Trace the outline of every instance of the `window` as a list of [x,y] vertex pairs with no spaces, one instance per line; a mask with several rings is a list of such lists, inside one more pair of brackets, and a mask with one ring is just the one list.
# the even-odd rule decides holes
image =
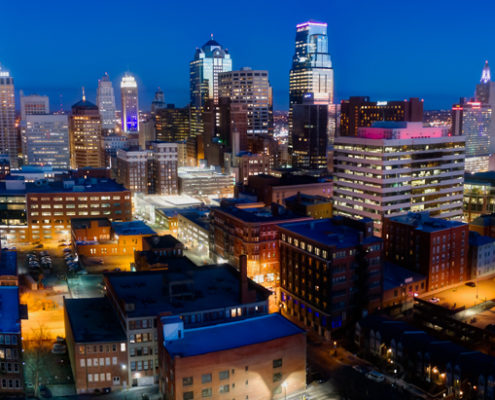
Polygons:
[[112,357],[112,365],[117,365],[117,357]]
[[99,376],[96,372],[96,374],[94,374],[94,381],[97,382],[99,381]]
[[92,377],[93,379],[93,375],[92,374],[88,374],[88,382],[92,382],[93,381]]
[[184,377],[183,380],[183,386],[189,386],[193,385],[193,377]]
[[188,391],[190,392],[184,392],[183,395],[183,400],[193,400],[194,396],[193,395],[193,391]]
[[225,385],[221,385],[219,389],[219,393],[228,393],[230,389],[229,385],[227,384]]
[[273,368],[278,368],[282,367],[282,359],[275,359],[277,360],[273,360]]
[[108,366],[110,365],[110,357],[106,357],[105,360],[105,365]]
[[212,380],[212,374],[210,373],[206,374],[203,374],[202,377],[202,381],[203,385],[205,383],[210,383]]
[[229,379],[229,370],[224,370],[226,371],[220,371],[219,374],[219,379],[222,380]]
[[207,389],[202,389],[202,390],[201,394],[202,398],[208,398],[212,396],[212,389],[210,388],[205,388]]
[[101,382],[105,381],[105,373],[100,373],[100,381],[103,381]]
[[109,381],[111,380],[111,374],[107,372],[106,375],[106,380]]
[[83,358],[81,359],[80,360],[80,365],[81,367],[85,367],[85,359]]
[[[121,343],[120,346],[120,350],[121,352],[125,352],[126,350],[126,345],[125,343]],[[114,350],[115,352],[115,349]]]
[[282,378],[282,374],[280,373],[277,373],[273,374],[273,382],[277,382],[281,380]]
[[92,366],[92,360],[93,359],[89,358],[87,360],[87,366],[90,367]]

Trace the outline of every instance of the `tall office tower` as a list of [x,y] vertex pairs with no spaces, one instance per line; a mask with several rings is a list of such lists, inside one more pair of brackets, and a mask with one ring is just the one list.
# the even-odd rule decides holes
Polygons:
[[111,134],[115,131],[116,117],[116,111],[114,89],[111,81],[110,81],[108,73],[104,73],[106,74],[98,81],[97,98],[97,105],[100,113],[102,130],[107,134]]
[[101,125],[101,117],[97,106],[86,100],[84,93],[82,100],[72,106],[72,112],[69,118],[70,150],[71,162],[71,168],[76,169],[86,167],[100,168],[105,166],[104,159],[104,151],[102,142]]
[[316,104],[329,104],[333,103],[334,93],[334,73],[328,47],[327,24],[318,22],[309,21],[296,26],[295,52],[290,73],[290,107],[294,104],[301,104],[305,95],[311,93]]
[[133,192],[143,193],[147,194],[150,192],[151,180],[151,165],[150,160],[153,153],[149,150],[125,150],[121,149],[117,151],[117,166],[116,171],[117,177],[117,181]]
[[23,151],[24,163],[30,165],[50,165],[54,168],[61,169],[69,169],[70,165],[69,140],[68,119],[68,115],[27,115],[24,121],[22,121],[21,131]]
[[178,151],[176,143],[172,143],[155,141],[151,143],[152,159],[152,172],[153,178],[151,188],[151,193],[166,195],[178,195]]
[[38,115],[49,114],[49,96],[29,95],[25,96],[23,91],[21,89],[20,94],[20,99],[21,119],[25,120],[27,115]]
[[328,133],[327,129],[328,125],[329,115],[328,105],[324,104],[293,104],[292,109],[293,124],[292,131],[293,161],[293,167],[299,168],[317,170],[327,170],[327,155]]
[[189,107],[176,108],[174,104],[169,104],[164,108],[156,109],[155,120],[156,140],[165,141],[173,142],[185,140],[189,137],[190,130]]
[[475,96],[476,101],[480,102],[484,104],[489,104],[493,107],[495,104],[495,82],[491,82],[491,74],[489,65],[487,60],[483,68],[480,83],[476,85]]
[[8,71],[4,70],[3,71],[0,65],[0,153],[8,154],[11,168],[18,168],[18,147],[17,132],[15,124],[15,105],[14,82],[13,78]]
[[258,70],[253,70],[247,67],[245,67],[240,70],[236,71],[223,72],[218,75],[219,95],[220,99],[224,97],[230,99],[231,104],[247,104],[248,110],[248,135],[265,134],[273,134],[273,110],[272,89],[269,82],[268,71]]
[[155,93],[154,98],[151,104],[151,113],[154,114],[160,109],[165,108],[166,106],[165,102],[164,93],[159,87]]
[[216,104],[218,101],[218,74],[222,72],[232,71],[232,60],[228,50],[223,48],[219,43],[213,40],[213,34],[210,40],[204,44],[201,48],[197,48],[195,54],[194,58],[190,63],[190,86],[191,106],[198,108],[204,107],[206,98],[213,99]]
[[460,135],[465,136],[466,148],[466,154],[465,167],[466,171],[470,173],[487,171],[489,168],[489,156],[490,150],[495,144],[495,138],[490,137],[493,111],[491,105],[478,102],[468,101],[466,102],[462,101],[452,107],[452,133],[455,137]]
[[347,100],[341,101],[340,120],[340,136],[357,136],[359,127],[368,127],[377,121],[396,121],[419,122],[423,121],[423,101],[416,98],[412,98],[402,101],[379,101],[373,102],[367,97],[351,97]]
[[372,127],[359,128],[358,137],[342,136],[335,138],[334,147],[334,210],[336,214],[354,217],[358,216],[372,218],[375,223],[375,234],[380,236],[382,228],[382,218],[399,215],[409,212],[430,211],[431,216],[450,219],[461,219],[463,212],[463,195],[465,138],[461,136],[449,136],[446,128],[438,127],[425,127],[419,122],[375,122]]
[[121,81],[121,93],[122,109],[121,113],[122,123],[122,130],[126,133],[133,133],[139,131],[139,117],[138,94],[138,90],[137,83],[134,77],[128,74],[126,74]]

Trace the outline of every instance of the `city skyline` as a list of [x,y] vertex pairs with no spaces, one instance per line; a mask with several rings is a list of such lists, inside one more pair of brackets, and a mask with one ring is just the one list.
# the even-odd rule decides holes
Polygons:
[[[107,4],[96,12],[96,3],[89,1],[76,20],[89,37],[114,35],[113,46],[88,40],[92,47],[80,52],[73,46],[64,46],[66,38],[58,33],[72,28],[70,9],[56,6],[40,9],[41,19],[37,13],[22,14],[24,9],[12,4],[6,5],[8,13],[13,16],[1,29],[4,36],[10,31],[17,32],[16,44],[1,43],[2,65],[11,72],[16,81],[16,88],[29,93],[49,94],[53,110],[58,110],[62,93],[63,108],[67,110],[78,98],[81,86],[86,86],[89,100],[95,101],[98,78],[107,70],[115,86],[127,70],[137,76],[143,110],[147,110],[157,86],[162,87],[168,102],[183,106],[188,103],[188,64],[197,48],[207,41],[211,34],[234,55],[234,70],[245,66],[269,71],[273,88],[275,110],[288,109],[288,74],[293,53],[294,26],[311,19],[328,22],[329,48],[335,70],[335,96],[338,101],[353,95],[364,95],[374,99],[400,99],[411,96],[425,98],[425,109],[447,108],[461,96],[470,96],[484,62],[495,57],[485,38],[494,36],[489,23],[483,23],[490,13],[480,13],[463,5],[463,13],[457,13],[454,2],[437,2],[433,5],[421,1],[411,5],[396,5],[387,1],[372,5],[360,1],[350,19],[344,5],[317,1],[296,13],[290,12],[299,3],[291,0],[283,10],[278,2],[263,5],[263,13],[249,12],[241,23],[226,10],[205,21],[199,17],[208,6],[199,3],[195,6],[198,13],[185,14],[184,5],[149,5],[156,8],[156,13],[143,14],[138,10],[136,16],[140,28],[139,35],[121,37],[116,33],[119,16],[127,7],[116,8]],[[114,15],[91,31],[84,28],[90,16],[97,22],[104,15]],[[31,58],[43,57],[42,50],[54,55],[40,64],[29,62]],[[58,40],[50,41],[45,49],[37,45],[42,38],[58,36]],[[39,38],[23,40],[32,30],[40,30]],[[457,36],[456,21],[462,17],[463,35]],[[125,50],[129,42],[140,50],[132,52]],[[456,47],[463,43],[470,43],[461,54]],[[181,40],[165,40],[169,35],[180,36]],[[18,27],[10,26],[11,21],[22,21]],[[189,15],[186,24],[178,15]],[[161,49],[158,57],[154,52],[157,47]],[[271,20],[276,15],[276,24]],[[39,20],[47,22],[41,26]],[[164,54],[175,54],[172,58]],[[372,59],[373,63],[363,62]]]

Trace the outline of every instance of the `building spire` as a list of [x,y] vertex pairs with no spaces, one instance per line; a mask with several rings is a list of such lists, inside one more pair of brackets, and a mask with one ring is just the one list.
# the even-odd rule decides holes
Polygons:
[[491,81],[491,77],[490,68],[487,60],[486,60],[482,71],[481,82],[481,83],[485,83],[485,84]]
[[86,101],[85,90],[84,86],[82,86],[82,100],[85,101]]

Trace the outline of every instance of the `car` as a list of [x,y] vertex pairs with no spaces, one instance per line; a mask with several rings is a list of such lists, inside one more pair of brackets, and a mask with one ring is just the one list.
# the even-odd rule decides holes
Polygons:
[[366,367],[361,365],[353,365],[352,368],[357,372],[362,374],[366,374],[369,370],[370,369]]
[[379,372],[374,370],[372,370],[365,374],[366,378],[367,378],[373,381],[380,383],[384,381],[385,380],[385,376]]
[[434,297],[430,299],[429,302],[433,303],[437,303],[440,302],[440,299],[436,297]]
[[65,354],[67,351],[67,346],[64,344],[57,341],[53,344],[51,352],[54,354]]
[[476,287],[476,283],[471,281],[470,282],[466,282],[465,285],[471,287]]

